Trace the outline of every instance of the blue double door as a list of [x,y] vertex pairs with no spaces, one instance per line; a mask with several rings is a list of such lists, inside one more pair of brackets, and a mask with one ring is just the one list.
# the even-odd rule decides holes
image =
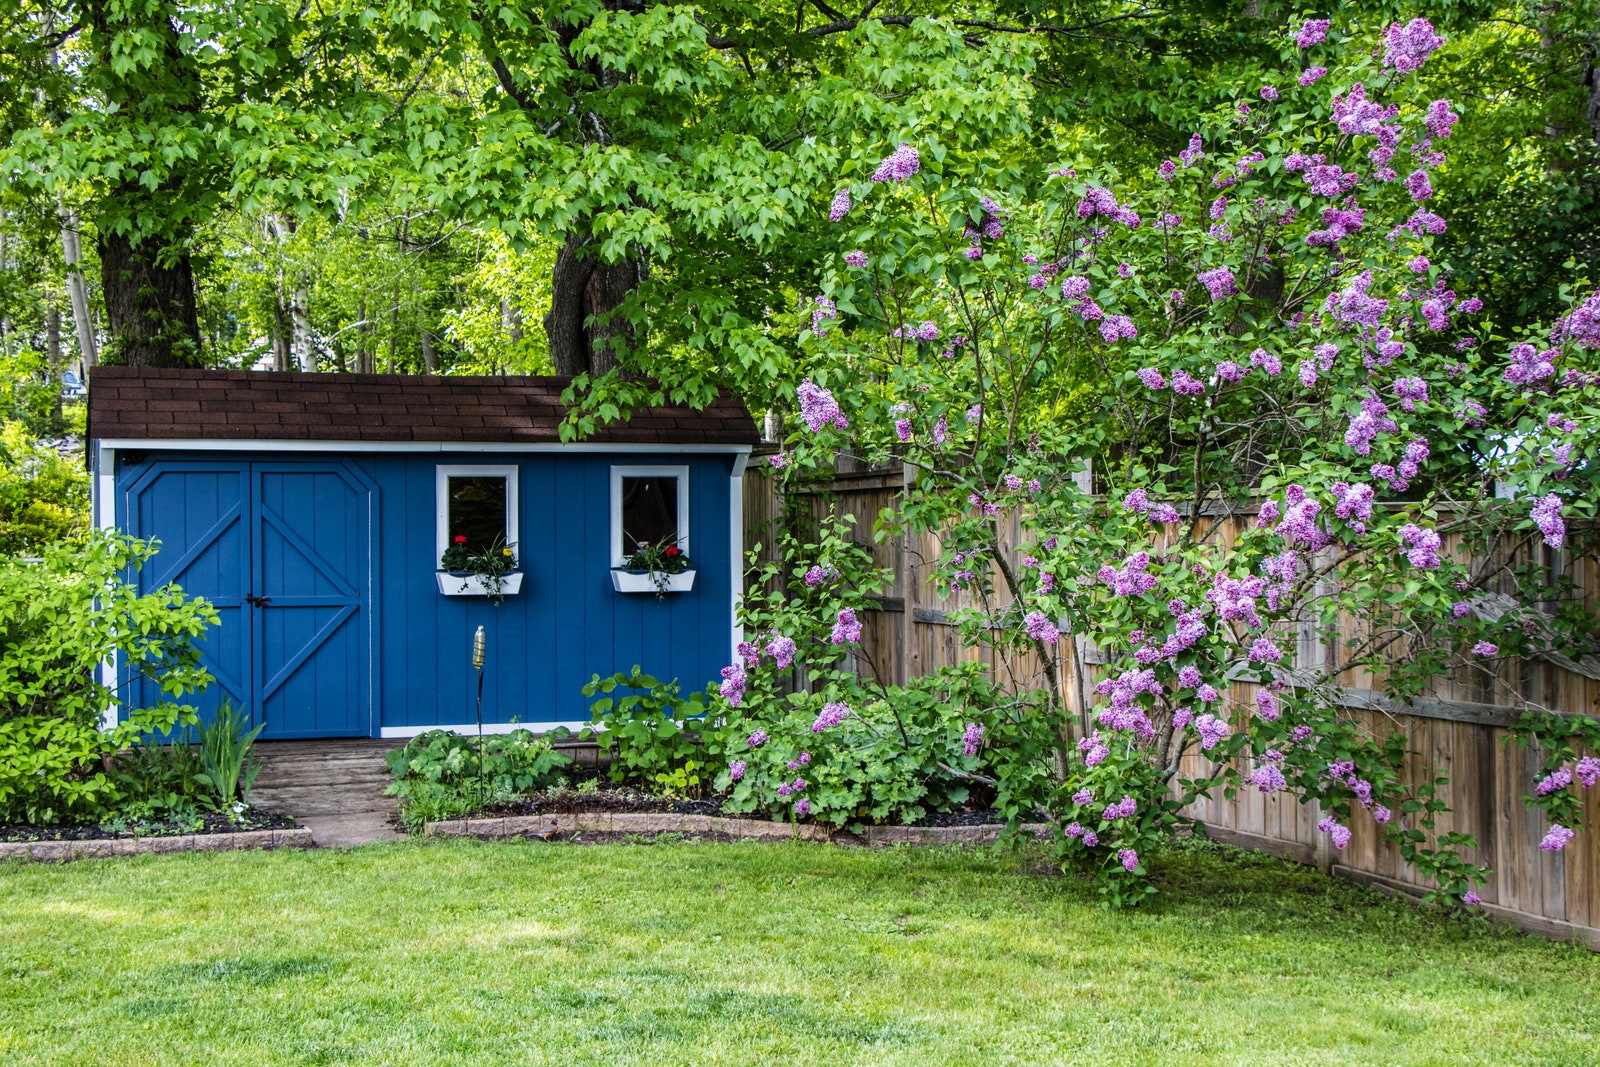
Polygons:
[[[160,550],[136,576],[142,592],[175,583],[188,594],[210,600],[221,619],[200,643],[203,661],[216,681],[192,700],[207,721],[223,700],[245,710],[252,724],[264,724],[264,739],[371,736],[375,731],[375,646],[372,633],[374,576],[376,572],[376,488],[361,471],[346,462],[222,462],[157,459],[127,470],[122,481],[123,527],[136,536],[160,540]],[[163,699],[157,687],[145,679],[128,679],[133,700],[154,704]]]

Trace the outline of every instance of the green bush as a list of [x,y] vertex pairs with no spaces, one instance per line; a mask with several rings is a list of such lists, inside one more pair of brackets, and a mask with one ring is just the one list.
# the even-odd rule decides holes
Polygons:
[[[123,579],[155,554],[155,544],[92,530],[82,543],[47,545],[39,562],[0,557],[0,821],[88,821],[101,817],[121,795],[110,767],[110,756],[149,734],[196,722],[195,708],[177,701],[211,683],[194,644],[218,618],[210,604],[170,585],[142,595]],[[130,708],[124,721],[108,730],[102,724],[120,696],[100,679],[100,664],[114,654],[134,675],[153,680],[165,698],[150,706]]]
[[62,457],[52,449],[40,447],[25,424],[10,421],[0,428],[0,554],[38,554],[45,546],[60,541],[81,539],[89,525],[89,478],[82,464]]
[[584,728],[579,738],[597,742],[610,757],[609,776],[616,782],[633,781],[667,795],[699,797],[725,763],[722,754],[730,734],[721,724],[706,720],[707,701],[698,693],[682,698],[677,680],[664,684],[635,665],[631,671],[602,679],[597,673],[582,690],[585,696],[603,695],[591,705],[592,720],[599,728]]
[[390,769],[397,779],[384,792],[402,799],[401,819],[412,832],[420,832],[426,822],[461,815],[495,801],[505,801],[548,788],[562,779],[560,772],[571,759],[553,748],[550,739],[520,728],[505,734],[473,738],[449,731],[437,730],[420,734],[385,756]]

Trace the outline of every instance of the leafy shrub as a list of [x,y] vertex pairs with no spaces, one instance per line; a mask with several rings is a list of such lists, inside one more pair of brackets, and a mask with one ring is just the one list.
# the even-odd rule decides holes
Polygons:
[[[121,794],[107,766],[110,755],[149,734],[196,722],[195,709],[176,700],[211,683],[194,644],[218,618],[210,604],[171,585],[142,595],[123,576],[143,565],[157,550],[154,544],[93,530],[83,543],[48,545],[40,563],[0,557],[0,820],[42,822],[97,819]],[[101,680],[99,665],[114,653],[132,672],[154,681],[166,698],[150,706],[129,708],[127,719],[109,731],[102,725],[118,694]]]
[[[585,696],[603,695],[591,705],[592,721],[603,729],[585,728],[579,737],[598,742],[611,758],[608,775],[616,782],[635,781],[670,795],[699,797],[705,785],[725,763],[721,756],[730,732],[705,718],[706,700],[699,693],[683,698],[677,679],[665,684],[636,666],[603,679],[596,673],[582,691]],[[613,696],[621,688],[630,692]]]
[[553,748],[550,739],[521,728],[506,734],[473,738],[445,730],[428,731],[413,738],[404,746],[387,753],[386,762],[397,779],[384,792],[402,800],[401,818],[411,832],[419,832],[428,821],[457,816],[480,808],[491,802],[511,799],[550,787],[562,778],[559,770],[570,763],[570,758]]
[[909,685],[878,688],[844,686],[817,694],[796,693],[762,703],[751,715],[732,712],[725,728],[736,733],[728,747],[731,755],[716,781],[719,791],[728,791],[725,811],[787,813],[841,826],[875,822],[915,823],[931,812],[951,810],[969,801],[970,782],[981,764],[982,725],[972,723],[973,708],[991,702],[980,664],[969,664],[914,679]]
[[32,554],[57,541],[80,539],[88,527],[89,479],[81,463],[62,457],[52,449],[40,447],[24,423],[8,422],[0,431],[0,554]]
[[190,741],[190,731],[183,730],[168,744],[147,743],[135,745],[116,754],[110,762],[109,773],[117,794],[114,817],[129,821],[162,817],[184,810],[215,806],[216,794],[201,777],[205,770],[204,762]]

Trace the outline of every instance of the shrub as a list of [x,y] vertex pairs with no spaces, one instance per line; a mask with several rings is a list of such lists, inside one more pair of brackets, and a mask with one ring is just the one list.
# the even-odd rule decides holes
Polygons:
[[723,764],[722,754],[729,732],[706,720],[707,701],[698,693],[682,698],[677,680],[665,683],[635,667],[603,679],[596,673],[582,691],[585,696],[603,695],[591,705],[592,721],[602,729],[584,728],[579,737],[597,742],[610,756],[609,776],[616,782],[634,781],[667,794],[697,797]]
[[506,734],[474,738],[443,730],[428,731],[413,738],[404,746],[387,753],[386,762],[397,779],[384,792],[402,800],[401,818],[409,830],[419,833],[428,821],[457,816],[481,808],[491,802],[508,800],[550,787],[562,779],[560,770],[571,762],[569,757],[553,748],[550,739],[521,728]]
[[[195,709],[177,701],[211,682],[194,644],[218,618],[210,604],[170,585],[142,595],[123,578],[155,554],[156,545],[94,530],[82,544],[49,545],[38,563],[0,557],[0,820],[39,822],[87,820],[99,817],[120,794],[114,777],[107,772],[107,757],[152,732],[165,732],[196,721]],[[100,664],[115,654],[131,673],[152,680],[167,698],[150,706],[128,708],[125,720],[110,730],[102,727],[119,694],[100,679]]]
[[0,431],[0,554],[35,554],[56,541],[80,539],[88,527],[89,479],[81,463],[62,457],[52,449],[40,447],[24,423],[8,422]]

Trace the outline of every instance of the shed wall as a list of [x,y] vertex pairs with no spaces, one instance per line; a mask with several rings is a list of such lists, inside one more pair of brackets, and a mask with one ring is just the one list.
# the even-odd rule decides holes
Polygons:
[[[604,675],[636,665],[665,679],[678,678],[686,691],[704,688],[729,660],[733,639],[732,455],[643,451],[607,453],[322,453],[316,458],[348,462],[375,486],[377,520],[373,525],[374,594],[370,604],[375,664],[370,733],[414,732],[427,727],[473,723],[476,676],[469,663],[472,633],[483,624],[488,640],[482,716],[486,724],[526,723],[533,727],[588,721],[588,700],[580,691],[594,673]],[[519,556],[524,577],[522,591],[496,606],[481,597],[445,597],[436,585],[436,466],[514,465],[519,473]],[[693,590],[664,598],[614,593],[610,575],[610,467],[636,464],[689,465],[690,553],[698,572]],[[140,536],[143,518],[128,513],[127,490],[153,462],[163,460],[271,464],[291,459],[280,453],[231,452],[226,455],[154,450],[117,464],[115,517],[118,527]]]

